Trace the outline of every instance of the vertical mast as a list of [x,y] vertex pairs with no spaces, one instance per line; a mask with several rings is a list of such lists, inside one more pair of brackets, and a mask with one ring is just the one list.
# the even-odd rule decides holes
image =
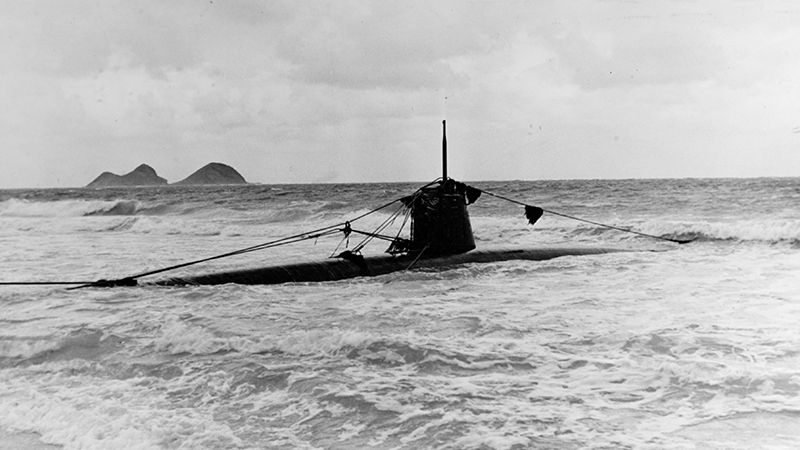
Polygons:
[[411,239],[407,245],[407,252],[416,254],[418,258],[424,253],[425,257],[429,257],[456,254],[468,252],[476,247],[467,210],[466,194],[457,192],[456,181],[448,177],[447,170],[447,154],[446,121],[443,120],[442,158],[443,170],[443,178],[439,186],[430,186],[421,189],[418,195],[414,196],[411,208]]
[[443,172],[443,184],[448,180],[447,171],[447,151],[446,128],[446,120],[443,120],[443,133],[442,150]]

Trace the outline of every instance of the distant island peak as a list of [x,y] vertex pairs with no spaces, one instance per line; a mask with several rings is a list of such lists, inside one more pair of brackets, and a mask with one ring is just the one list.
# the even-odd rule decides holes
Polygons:
[[177,185],[207,185],[230,184],[247,184],[247,181],[232,167],[222,163],[212,162],[203,167],[184,179],[175,183]]
[[155,170],[150,166],[146,164],[141,164],[134,170],[124,175],[119,175],[109,172],[104,172],[86,186],[92,188],[100,187],[123,186],[155,186],[168,184],[167,180],[158,176]]
[[[141,164],[132,171],[123,175],[119,175],[109,172],[104,172],[86,186],[88,188],[115,187],[130,187],[161,186],[170,184],[167,180],[159,176],[153,168],[146,164]],[[213,185],[236,184],[249,184],[232,166],[216,162],[212,162],[199,169],[186,178],[172,185]]]

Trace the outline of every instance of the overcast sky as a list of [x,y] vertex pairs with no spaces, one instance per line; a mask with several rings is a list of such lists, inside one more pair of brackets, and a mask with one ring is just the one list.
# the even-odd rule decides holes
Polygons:
[[447,118],[449,175],[462,181],[528,179],[800,176],[800,2],[790,1],[315,1],[36,0],[0,2],[0,188],[85,186],[104,170],[123,175],[145,162],[172,183],[212,161],[233,165],[248,181],[263,183],[429,181],[441,174],[441,121]]

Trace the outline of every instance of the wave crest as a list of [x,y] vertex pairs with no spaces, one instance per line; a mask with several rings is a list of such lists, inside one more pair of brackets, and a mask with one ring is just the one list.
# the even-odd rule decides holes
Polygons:
[[699,242],[732,242],[778,244],[787,244],[795,247],[800,245],[800,221],[775,219],[773,220],[752,220],[732,222],[713,222],[667,223],[651,224],[642,228],[648,233],[675,239],[694,239]]
[[5,217],[74,217],[100,215],[134,215],[140,212],[142,206],[140,202],[133,200],[85,200],[81,199],[37,202],[24,199],[10,199],[0,203],[0,216]]
[[121,347],[123,339],[113,335],[107,335],[100,330],[92,329],[80,329],[63,336],[48,336],[31,338],[7,339],[0,341],[0,360],[6,359],[21,363],[41,364],[56,361],[62,361],[75,359],[92,360],[115,351]]

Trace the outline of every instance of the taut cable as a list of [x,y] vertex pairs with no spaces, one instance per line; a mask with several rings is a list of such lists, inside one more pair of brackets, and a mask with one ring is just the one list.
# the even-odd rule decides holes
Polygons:
[[[609,225],[596,222],[552,211],[546,209],[540,208],[543,211],[555,215],[595,225],[620,231],[639,235],[652,238],[664,240],[679,244],[684,244],[689,243],[695,240],[694,238],[685,240],[668,238],[661,236],[657,236]],[[532,207],[532,206],[519,201],[507,198],[481,189],[480,191],[490,196],[526,207]]]

